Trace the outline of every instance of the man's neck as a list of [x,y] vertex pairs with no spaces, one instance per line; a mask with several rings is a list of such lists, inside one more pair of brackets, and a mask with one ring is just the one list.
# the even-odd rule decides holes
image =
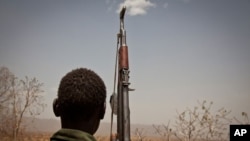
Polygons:
[[73,121],[73,122],[69,120],[66,120],[61,118],[61,126],[62,128],[73,129],[80,130],[88,133],[92,135],[94,134],[99,126],[99,121],[95,120],[92,120],[92,119],[88,121],[77,121],[79,122]]

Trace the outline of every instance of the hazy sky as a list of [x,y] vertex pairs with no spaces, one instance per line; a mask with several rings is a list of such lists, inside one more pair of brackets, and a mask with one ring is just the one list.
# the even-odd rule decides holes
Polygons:
[[[116,35],[119,30],[119,17],[117,13],[121,4],[127,4],[128,12],[125,16],[125,27],[127,31],[127,41],[129,49],[130,75],[131,88],[136,88],[135,92],[130,93],[131,123],[156,124],[166,123],[176,117],[176,110],[182,111],[187,107],[197,106],[197,101],[214,101],[214,110],[223,107],[233,111],[231,115],[240,115],[243,110],[250,116],[250,0],[152,0],[148,1],[140,0],[135,1],[129,0],[125,2],[121,0],[35,0],[0,0],[0,66],[6,66],[21,79],[27,76],[36,78],[44,84],[46,109],[40,118],[55,118],[52,109],[52,101],[56,96],[60,79],[68,72],[78,67],[86,67],[95,71],[102,77],[106,84],[108,93],[107,98],[108,102],[113,89],[113,80],[116,45]],[[110,106],[108,105],[104,121],[110,122]]]

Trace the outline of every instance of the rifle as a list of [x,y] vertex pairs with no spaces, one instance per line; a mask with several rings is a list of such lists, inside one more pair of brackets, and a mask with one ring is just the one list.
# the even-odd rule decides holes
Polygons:
[[[117,47],[116,58],[115,69],[114,86],[114,90],[112,95],[110,99],[111,109],[112,109],[111,118],[111,131],[110,140],[112,141],[116,140],[117,141],[131,141],[130,134],[130,119],[129,98],[129,91],[133,91],[135,89],[130,89],[129,86],[129,66],[128,51],[128,47],[126,43],[126,32],[124,28],[124,17],[126,9],[127,8],[123,7],[120,13],[120,31],[117,35]],[[113,114],[117,114],[117,133],[115,137],[112,136],[113,115]],[[119,94],[116,94],[115,89],[116,81],[116,77],[118,77],[118,81],[117,86],[118,91],[116,92]],[[116,74],[117,68],[118,70],[118,76]],[[119,51],[118,49],[119,43],[120,43]],[[117,67],[117,63],[119,63],[118,68]]]

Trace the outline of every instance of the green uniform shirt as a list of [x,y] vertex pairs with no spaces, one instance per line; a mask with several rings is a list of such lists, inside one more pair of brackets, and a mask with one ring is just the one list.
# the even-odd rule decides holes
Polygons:
[[55,133],[50,139],[50,141],[96,141],[96,139],[90,134],[79,130],[69,129],[61,129]]

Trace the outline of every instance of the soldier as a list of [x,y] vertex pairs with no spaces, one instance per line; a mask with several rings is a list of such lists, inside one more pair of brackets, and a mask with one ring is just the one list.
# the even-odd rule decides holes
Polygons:
[[93,135],[97,130],[99,126],[100,120],[104,117],[106,106],[106,87],[103,81],[94,71],[84,68],[80,68],[71,71],[64,76],[61,81],[59,86],[58,93],[58,98],[55,99],[53,103],[53,110],[56,117],[60,117],[61,121],[61,129],[54,134],[50,139],[52,141],[96,141]]

